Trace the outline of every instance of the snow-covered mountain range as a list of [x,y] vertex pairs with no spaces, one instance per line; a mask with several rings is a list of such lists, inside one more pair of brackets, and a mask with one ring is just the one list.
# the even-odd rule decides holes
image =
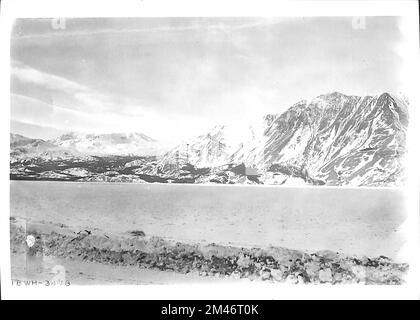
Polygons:
[[142,156],[151,155],[158,155],[163,152],[162,147],[156,140],[142,133],[122,133],[100,134],[83,134],[71,132],[72,133],[65,134],[51,141],[52,144],[62,147],[74,149],[82,153],[92,155],[128,155],[130,154]]
[[198,167],[218,166],[231,163],[235,164],[244,163],[248,166],[257,168],[263,176],[267,172],[278,173],[301,178],[305,180],[314,179],[328,184],[341,185],[379,185],[396,183],[402,177],[403,161],[405,153],[405,140],[408,121],[407,104],[401,99],[386,93],[376,96],[349,96],[336,92],[319,96],[311,101],[300,101],[281,114],[266,115],[259,123],[248,128],[248,132],[235,132],[226,126],[216,126],[210,132],[178,146],[165,155],[161,160],[163,164],[188,162]]
[[[407,100],[387,93],[376,96],[349,96],[336,92],[316,97],[310,101],[300,101],[293,105],[283,113],[266,115],[254,123],[241,126],[217,125],[210,130],[195,138],[183,142],[165,153],[165,148],[157,141],[141,133],[121,134],[82,134],[70,133],[48,141],[27,138],[11,134],[11,161],[18,159],[36,157],[51,159],[68,159],[72,157],[117,155],[156,156],[152,163],[134,164],[136,174],[151,174],[167,178],[175,176],[189,175],[191,181],[210,181],[222,171],[241,165],[255,170],[258,174],[260,183],[282,183],[293,181],[298,181],[303,183],[337,185],[399,185],[404,176],[404,163],[406,132],[408,123]],[[228,184],[243,180],[229,174]],[[203,172],[208,178],[199,177],[197,172]],[[198,170],[204,168],[210,169],[202,171]]]
[[20,160],[30,159],[34,158],[49,159],[69,159],[84,156],[76,150],[58,146],[49,141],[47,141],[40,139],[34,139],[11,133],[10,136],[10,162],[14,162]]
[[164,153],[162,145],[157,141],[143,134],[137,133],[87,134],[70,132],[62,135],[55,139],[49,140],[35,139],[29,138],[16,134],[11,134],[10,138],[11,160],[37,158],[47,160],[77,158],[93,156],[128,155],[144,156],[157,155]]
[[189,163],[197,167],[216,167],[231,163],[243,163],[249,165],[258,163],[265,143],[265,139],[262,124],[256,125],[235,126],[223,125],[216,125],[208,132],[188,141],[182,143],[164,155],[159,162],[163,163]]

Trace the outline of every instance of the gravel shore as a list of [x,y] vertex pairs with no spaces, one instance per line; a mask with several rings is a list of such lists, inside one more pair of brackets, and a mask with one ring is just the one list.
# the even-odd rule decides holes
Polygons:
[[[409,266],[405,263],[396,263],[384,256],[374,257],[354,257],[331,251],[320,251],[310,253],[278,247],[258,248],[237,247],[213,244],[187,243],[150,236],[138,231],[122,235],[111,235],[101,232],[86,230],[72,230],[66,226],[43,223],[28,225],[11,218],[11,247],[12,255],[26,255],[26,257],[55,257],[60,259],[105,265],[134,267],[140,270],[148,269],[152,270],[169,271],[179,274],[186,274],[202,277],[234,280],[241,279],[299,284],[349,284],[353,283],[398,285],[403,283]],[[35,243],[29,247],[26,240],[29,235],[34,237]]]

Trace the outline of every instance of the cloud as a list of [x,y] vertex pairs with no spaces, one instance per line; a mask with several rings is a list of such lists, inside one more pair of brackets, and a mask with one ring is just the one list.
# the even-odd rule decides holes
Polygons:
[[70,131],[99,131],[108,128],[112,130],[119,130],[123,129],[126,124],[130,129],[134,129],[132,125],[134,117],[127,117],[116,115],[112,113],[93,114],[77,110],[73,110],[53,104],[46,103],[34,98],[17,94],[11,94],[11,105],[12,109],[11,116],[12,120],[44,126],[52,126]]
[[[35,69],[17,61],[12,61],[11,75],[20,81],[26,86],[31,86],[36,87],[38,91],[48,91],[52,98],[47,100],[56,101],[60,106],[60,108],[65,109],[81,111],[85,113],[96,113],[111,112],[141,116],[143,113],[139,105],[130,99],[118,96],[114,94],[104,94],[86,86],[71,80],[55,75]],[[52,96],[51,92],[55,93]]]
[[11,133],[15,133],[23,135],[29,137],[33,138],[48,139],[52,139],[57,137],[67,132],[51,126],[41,126],[37,124],[24,122],[22,121],[11,120],[10,129]]
[[36,123],[42,125],[48,125],[52,123],[68,123],[72,120],[79,120],[74,123],[77,127],[77,124],[80,120],[89,116],[87,113],[81,111],[64,108],[54,104],[47,103],[38,99],[18,94],[11,93],[11,119],[30,123]]
[[[183,116],[171,115],[166,117],[156,109],[151,108],[145,109],[134,103],[130,99],[110,94],[103,94],[71,80],[34,69],[14,60],[12,67],[12,76],[23,82],[25,87],[35,86],[36,92],[47,90],[45,95],[51,99],[40,99],[24,94],[11,93],[11,120],[31,126],[54,127],[56,132],[75,131],[90,133],[135,132],[144,133],[152,137],[165,142],[170,142],[174,139],[184,139],[202,132],[208,124],[206,119],[201,119],[193,116]],[[62,98],[63,94],[70,96],[71,100]]]
[[[210,126],[205,119],[199,119],[191,117],[176,117],[164,118],[160,115],[151,113],[145,117],[133,114],[127,115],[110,112],[105,112],[97,114],[88,113],[81,111],[64,108],[55,104],[46,103],[35,98],[17,94],[11,94],[11,118],[12,122],[18,122],[25,125],[25,127],[31,126],[33,132],[35,127],[54,128],[54,132],[64,132],[75,131],[89,133],[116,133],[137,132],[144,133],[163,142],[173,142],[178,139],[185,139],[200,134],[207,129],[206,125]],[[35,134],[31,136],[42,137]],[[166,135],[170,133],[170,138]],[[23,133],[27,131],[20,131]]]
[[[132,28],[85,30],[70,31],[66,28],[47,32],[12,36],[12,40],[39,39],[49,39],[57,37],[79,37],[105,35],[120,35],[134,34],[169,33],[175,33],[199,30],[213,31],[228,32],[256,28],[267,27],[278,24],[285,19],[277,17],[275,18],[265,18],[248,18],[240,19],[247,22],[242,22],[230,23],[226,21],[209,21],[209,19],[201,18],[195,23],[180,26],[168,25],[156,26],[152,27]],[[44,18],[44,23],[48,23]],[[53,25],[50,30],[54,30]],[[73,19],[66,19],[71,21]]]
[[[208,123],[235,122],[242,123],[254,120],[267,113],[280,113],[298,100],[311,98],[326,92],[339,91],[349,94],[363,95],[392,90],[398,83],[398,55],[391,49],[400,37],[394,19],[369,17],[367,30],[353,30],[349,18],[327,17],[317,18],[225,18],[69,19],[64,30],[53,30],[48,19],[18,19],[14,29],[10,53],[15,61],[12,67],[12,92],[43,101],[57,115],[49,119],[46,111],[45,118],[56,126],[71,129],[64,121],[65,116],[71,119],[75,130],[94,131],[109,131],[132,130],[143,132],[157,139],[161,136],[172,138],[204,132]],[[42,110],[49,108],[32,103]],[[34,123],[35,115],[31,115]]]
[[23,82],[35,84],[40,86],[44,86],[51,89],[56,90],[62,90],[69,91],[73,92],[84,91],[88,90],[88,88],[70,80],[34,69],[14,60],[11,68],[12,76],[16,77]]

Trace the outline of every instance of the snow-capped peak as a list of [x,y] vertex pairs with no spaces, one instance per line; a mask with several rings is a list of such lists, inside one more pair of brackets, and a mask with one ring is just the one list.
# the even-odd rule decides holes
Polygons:
[[147,135],[140,133],[120,133],[90,134],[70,132],[50,141],[54,144],[63,147],[70,147],[83,153],[94,155],[126,155],[130,154],[137,155],[156,155],[162,153],[161,147],[157,141]]

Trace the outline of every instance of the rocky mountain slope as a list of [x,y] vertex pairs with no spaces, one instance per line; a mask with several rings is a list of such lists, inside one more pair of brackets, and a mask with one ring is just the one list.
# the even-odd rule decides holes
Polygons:
[[83,156],[74,149],[61,147],[54,144],[49,141],[47,141],[40,139],[34,139],[11,133],[10,138],[10,162],[12,163],[23,160],[40,159],[49,160],[70,159]]
[[250,165],[257,163],[262,155],[265,139],[263,135],[263,126],[261,124],[251,126],[235,127],[227,125],[216,125],[209,132],[189,141],[184,142],[163,156],[160,162],[164,164],[173,163],[188,163],[198,167],[214,167],[221,166],[232,163],[238,164],[243,163]]
[[[282,113],[267,115],[250,125],[237,126],[217,125],[208,132],[181,144],[164,154],[158,142],[144,134],[82,134],[70,133],[49,141],[28,138],[11,134],[11,162],[20,159],[26,159],[24,164],[20,163],[12,169],[16,177],[25,178],[26,164],[37,158],[38,173],[47,168],[47,178],[67,178],[71,174],[71,180],[92,181],[180,182],[189,183],[239,183],[337,185],[368,186],[390,186],[403,184],[406,131],[408,123],[407,101],[387,93],[376,96],[349,96],[335,92],[319,96],[310,101],[300,101]],[[70,162],[76,158],[74,167]]]
[[403,156],[405,152],[405,140],[408,118],[406,106],[399,102],[387,93],[374,97],[363,97],[347,96],[337,93],[318,97],[310,102],[302,102],[293,106],[285,113],[276,117],[270,127],[266,129],[266,134],[269,138],[264,153],[264,165],[269,166],[274,170],[276,165],[301,167],[301,172],[331,184],[372,185],[378,185],[395,182],[401,173]]
[[236,141],[228,138],[231,134],[226,126],[217,126],[208,133],[175,148],[165,155],[161,161],[162,165],[191,163],[197,167],[214,167],[223,165],[243,163],[248,166],[257,168],[262,182],[275,180],[275,175],[281,175],[280,183],[285,178],[294,177],[313,184],[348,185],[391,185],[397,183],[402,176],[403,158],[405,151],[405,138],[408,121],[407,104],[402,100],[387,93],[377,96],[348,96],[336,92],[319,96],[311,101],[300,101],[281,114],[267,115],[256,127],[250,127],[248,135],[236,134]]

